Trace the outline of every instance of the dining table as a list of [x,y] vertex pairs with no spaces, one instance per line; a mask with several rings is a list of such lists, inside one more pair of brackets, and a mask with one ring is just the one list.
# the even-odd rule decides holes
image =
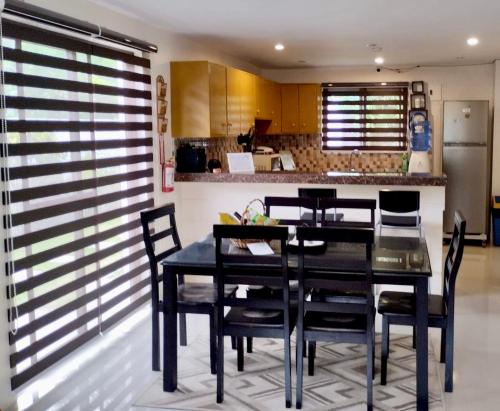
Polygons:
[[[372,260],[373,282],[379,284],[413,286],[415,291],[416,339],[416,401],[418,410],[428,410],[428,284],[432,273],[426,241],[424,237],[400,237],[383,235],[376,236],[372,250]],[[210,234],[165,258],[161,263],[163,267],[163,294],[164,298],[163,327],[164,338],[163,351],[163,390],[170,393],[177,389],[178,366],[177,361],[177,274],[214,277],[216,273],[215,242],[214,237]],[[333,271],[338,270],[349,271],[348,261],[356,260],[356,254],[359,250],[359,258],[365,258],[364,253],[353,245],[346,244],[343,248],[328,244],[324,252],[310,257],[320,266],[327,267]],[[297,272],[298,262],[297,255],[290,251],[288,261],[289,275],[292,279]],[[251,253],[236,247],[227,240],[222,243],[223,253]]]

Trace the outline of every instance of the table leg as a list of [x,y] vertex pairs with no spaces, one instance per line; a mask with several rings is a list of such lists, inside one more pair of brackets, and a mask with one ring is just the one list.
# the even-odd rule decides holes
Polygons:
[[163,318],[164,334],[163,357],[163,390],[167,392],[174,392],[177,388],[177,282],[176,275],[173,269],[164,265],[163,291],[164,307]]
[[416,366],[417,374],[417,409],[420,411],[428,411],[428,282],[427,278],[423,277],[417,279],[416,288],[416,352],[417,362]]

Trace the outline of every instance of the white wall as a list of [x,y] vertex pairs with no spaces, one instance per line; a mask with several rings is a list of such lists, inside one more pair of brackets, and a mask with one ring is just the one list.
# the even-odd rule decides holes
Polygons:
[[[159,53],[150,55],[152,66],[152,82],[161,73],[169,84],[169,64],[171,60],[207,60],[240,68],[258,74],[259,70],[254,66],[216,50],[210,50],[183,37],[170,33],[167,28],[163,29],[149,25],[144,22],[108,9],[86,0],[73,0],[69,1],[53,0],[30,0],[29,2],[48,9],[97,24],[101,24],[102,26],[158,45]],[[1,297],[0,302],[0,409],[4,409],[15,399],[15,395],[10,391],[10,368],[8,360],[9,348],[7,339],[6,304],[5,298]],[[155,131],[154,153],[155,157],[155,187],[160,187],[161,181],[161,176],[158,163],[158,144]],[[155,204],[165,203],[169,201],[175,201],[175,194],[165,194],[156,189],[155,198]],[[170,154],[172,150],[170,128],[167,135],[166,154]],[[5,290],[5,276],[0,274],[0,290]],[[4,256],[2,251],[0,262],[3,266]],[[157,111],[153,108],[153,113]]]
[[[444,100],[488,100],[492,109],[494,100],[494,87],[495,67],[492,63],[483,65],[455,67],[423,67],[400,73],[388,70],[383,70],[379,73],[372,67],[357,67],[313,68],[278,70],[262,70],[261,74],[270,79],[284,83],[313,82],[379,82],[402,81],[415,81],[422,80],[426,82],[428,88],[433,90],[433,95],[428,102],[428,108],[430,108],[430,118],[433,129],[433,139],[434,147],[433,166],[434,170],[442,170],[442,153],[441,149],[442,143],[442,116]],[[500,130],[497,139],[496,161],[500,163]],[[500,101],[500,69],[497,65],[497,92]],[[497,175],[500,170],[500,164],[497,168]],[[497,183],[500,185],[500,176]],[[500,121],[499,115],[496,121]]]

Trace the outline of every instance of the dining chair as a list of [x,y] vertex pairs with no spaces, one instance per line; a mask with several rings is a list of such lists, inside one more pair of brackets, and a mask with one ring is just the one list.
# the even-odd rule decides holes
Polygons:
[[[278,208],[285,208],[295,210],[297,218],[280,218],[278,217],[280,225],[298,226],[299,225],[316,225],[316,218],[317,214],[316,210],[317,206],[317,202],[316,198],[300,197],[265,196],[264,200],[266,216],[271,217],[272,210]],[[313,211],[308,215],[302,216],[300,213],[301,208],[305,208]]]
[[[290,310],[287,241],[289,228],[280,226],[256,226],[214,225],[213,230],[216,247],[216,272],[218,313],[217,330],[217,403],[223,402],[224,390],[224,336],[235,336],[237,340],[237,367],[240,372],[244,370],[243,337],[264,338],[278,338],[284,340],[285,396],[287,408],[291,407],[291,355],[290,338],[295,322],[295,314]],[[224,292],[224,287],[232,284],[262,285],[280,287],[282,291],[282,299],[263,296],[259,297],[247,297],[227,296]],[[276,241],[274,255],[252,255],[248,252],[232,252],[229,239]],[[227,306],[230,310],[224,316],[224,310]]]
[[[374,239],[374,230],[370,228],[304,227],[297,227],[297,237],[299,242],[298,265],[299,296],[298,301],[297,332],[297,369],[296,406],[299,410],[302,406],[303,372],[302,344],[304,340],[308,340],[310,351],[314,349],[317,341],[363,344],[367,344],[367,408],[371,411],[373,404],[374,347],[375,332],[374,321],[375,316],[372,267],[372,247]],[[305,291],[308,288],[331,290],[358,291],[357,297],[326,299],[307,299]],[[324,259],[320,260],[306,253],[304,241],[323,241],[328,244],[327,253],[331,253],[331,259],[325,264]],[[310,374],[314,369],[314,353],[310,352],[308,363]]]
[[[175,219],[175,207],[173,202],[156,208],[140,212],[143,234],[143,238],[150,267],[152,312],[152,368],[155,372],[160,370],[160,346],[159,315],[165,310],[165,302],[160,299],[159,290],[159,283],[164,279],[158,272],[158,265],[161,261],[182,248]],[[216,288],[214,283],[189,283],[184,281],[184,275],[178,275],[178,293],[177,298],[178,302],[179,322],[180,345],[187,346],[186,313],[209,315],[210,337],[210,356],[211,372],[215,375],[216,359],[216,330],[215,326],[216,314]],[[153,226],[156,220],[169,227],[155,231]],[[227,296],[236,294],[237,286],[234,285],[226,288]]]
[[[463,254],[466,223],[460,211],[456,211],[454,218],[454,229],[448,252],[444,263],[443,295],[430,294],[428,298],[428,326],[441,329],[440,363],[445,363],[445,392],[453,392],[453,371],[454,337],[455,286]],[[378,311],[382,316],[382,342],[381,365],[381,384],[386,385],[387,367],[389,352],[390,325],[399,325],[416,326],[415,309],[415,293],[403,292],[384,291],[380,295],[378,306]]]
[[417,229],[421,238],[422,232],[420,210],[420,191],[385,190],[379,191],[379,207],[380,211],[379,222],[379,232],[381,236],[382,228]]
[[[334,188],[318,188],[314,187],[312,188],[298,188],[298,195],[299,197],[316,199],[318,202],[320,198],[324,198],[337,199],[337,190]],[[325,219],[329,221],[343,220],[343,213],[337,213],[337,209],[333,209],[333,213],[329,213],[325,209]],[[309,210],[302,214],[301,218],[310,218],[310,214],[312,213],[312,210]],[[318,213],[319,209],[317,208],[317,222],[320,223],[322,214]]]
[[[375,218],[376,200],[370,199],[352,199],[346,198],[338,199],[320,198],[318,202],[318,207],[321,212],[321,225],[324,226],[345,227],[358,228],[375,228]],[[344,210],[344,215],[342,221],[328,221],[325,217],[325,210],[334,208]],[[355,210],[360,213],[364,211],[368,214],[368,218],[364,218],[364,221],[357,217],[356,218],[348,217],[347,211],[352,212]]]

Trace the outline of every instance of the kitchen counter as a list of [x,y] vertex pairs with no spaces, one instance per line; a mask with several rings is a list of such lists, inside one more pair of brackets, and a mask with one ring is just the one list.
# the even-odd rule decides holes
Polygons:
[[430,175],[411,175],[403,173],[388,172],[374,173],[364,173],[352,172],[333,171],[325,173],[281,172],[257,172],[254,174],[237,174],[223,173],[219,174],[203,173],[175,173],[175,182],[199,182],[222,183],[269,183],[328,184],[351,185],[386,185],[390,186],[394,185],[401,186],[445,186],[447,181],[446,176]]

